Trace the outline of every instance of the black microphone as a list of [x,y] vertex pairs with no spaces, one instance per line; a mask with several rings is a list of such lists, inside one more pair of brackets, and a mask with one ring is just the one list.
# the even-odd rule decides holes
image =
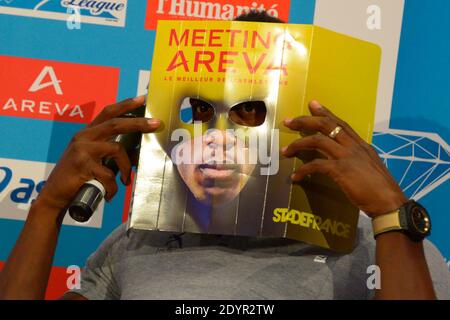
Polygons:
[[[105,189],[99,181],[95,180],[92,180],[85,183],[79,190],[69,207],[69,214],[75,221],[83,223],[88,222],[99,204],[104,197],[106,193]],[[132,153],[138,149],[140,144],[142,134],[139,132],[136,133],[122,134],[116,136],[112,141],[119,143],[124,147],[128,156],[130,157]],[[146,106],[145,105],[136,109],[129,113],[122,115],[121,118],[133,118],[144,117],[145,115]],[[103,160],[103,165],[111,170],[115,175],[118,173],[119,169],[114,159],[108,157]]]

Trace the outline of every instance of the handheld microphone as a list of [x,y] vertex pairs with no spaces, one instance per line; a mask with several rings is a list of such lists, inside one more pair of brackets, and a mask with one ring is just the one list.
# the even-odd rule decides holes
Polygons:
[[[76,221],[82,223],[88,222],[106,193],[105,189],[99,181],[95,180],[92,180],[87,182],[79,189],[68,210],[71,217]],[[138,148],[140,143],[142,134],[138,131],[137,133],[121,134],[116,136],[112,141],[119,143],[124,147],[129,158],[133,152]],[[144,105],[128,113],[121,116],[123,118],[133,118],[144,117],[146,106]],[[118,173],[119,169],[115,161],[112,158],[108,157],[103,160],[103,165],[112,171],[115,175]]]

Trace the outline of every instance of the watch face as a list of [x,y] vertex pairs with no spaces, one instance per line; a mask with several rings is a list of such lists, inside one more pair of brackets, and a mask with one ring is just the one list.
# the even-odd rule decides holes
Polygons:
[[416,206],[412,208],[411,213],[411,220],[413,224],[417,231],[423,234],[425,234],[429,232],[431,228],[431,224],[429,215],[428,214],[424,208],[420,206]]

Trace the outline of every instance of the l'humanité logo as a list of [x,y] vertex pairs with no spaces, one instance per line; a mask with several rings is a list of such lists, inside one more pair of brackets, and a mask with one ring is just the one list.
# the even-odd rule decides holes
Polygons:
[[81,15],[80,19],[82,23],[89,23],[102,25],[117,26],[121,27],[125,26],[126,13],[127,9],[127,0],[111,0],[107,1],[97,0],[10,0],[0,1],[0,14],[8,14],[22,16],[42,18],[65,21],[73,13],[73,9],[77,9]]
[[110,67],[87,65],[43,60],[4,56],[0,56],[0,82],[2,86],[0,93],[0,116],[9,116],[79,123],[89,123],[101,110],[104,106],[116,102],[119,74],[119,69]]
[[290,0],[147,0],[147,14],[145,28],[155,30],[157,25],[158,20],[230,20],[242,14],[252,11],[266,11],[270,15],[281,19],[284,21],[288,21],[290,9]]

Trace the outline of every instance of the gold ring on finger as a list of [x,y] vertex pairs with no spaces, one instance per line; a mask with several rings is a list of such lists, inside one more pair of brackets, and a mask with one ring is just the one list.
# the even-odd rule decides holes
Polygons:
[[328,136],[332,139],[334,140],[336,137],[343,129],[341,126],[337,126]]

